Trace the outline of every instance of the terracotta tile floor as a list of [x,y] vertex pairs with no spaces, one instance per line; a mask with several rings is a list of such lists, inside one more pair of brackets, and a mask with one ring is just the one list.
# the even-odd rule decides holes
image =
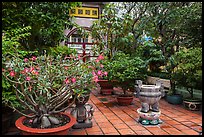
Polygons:
[[93,121],[93,127],[84,129],[70,129],[69,135],[107,135],[199,135],[202,131],[202,111],[190,111],[184,108],[183,105],[172,105],[165,101],[164,97],[159,101],[160,105],[161,114],[160,118],[163,122],[162,124],[154,126],[143,126],[137,122],[138,118],[138,114],[136,110],[141,106],[139,99],[135,97],[131,105],[125,106],[121,106],[117,104],[116,95],[103,95],[99,94],[99,90],[93,90],[88,103],[92,104],[95,110],[93,114],[92,123]]
[[[160,105],[161,114],[160,118],[163,122],[162,124],[154,126],[143,126],[137,122],[138,118],[138,114],[136,110],[141,107],[139,99],[135,97],[131,105],[125,106],[121,106],[117,104],[116,95],[103,95],[99,94],[99,90],[93,90],[90,97],[88,103],[93,105],[94,109],[93,117],[92,119],[93,125],[91,128],[77,129],[70,129],[68,133],[70,135],[199,135],[202,131],[202,111],[190,111],[186,109],[181,105],[172,105],[167,102],[163,98],[159,101]],[[12,133],[13,128],[11,128]]]

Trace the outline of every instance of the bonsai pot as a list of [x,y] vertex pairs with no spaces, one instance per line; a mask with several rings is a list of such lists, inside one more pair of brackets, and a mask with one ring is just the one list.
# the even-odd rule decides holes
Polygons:
[[113,86],[111,82],[107,80],[99,80],[98,83],[99,84],[101,88],[100,93],[104,95],[111,95],[113,91]]
[[183,100],[183,99],[182,95],[178,94],[173,94],[175,95],[167,95],[166,98],[167,102],[171,104],[177,105],[182,104]]
[[130,105],[133,99],[133,95],[128,95],[130,94],[126,95],[128,94],[121,94],[123,95],[118,95],[117,98],[118,104],[121,105]]
[[202,102],[201,100],[197,99],[184,99],[183,102],[184,107],[188,109],[189,110],[196,111],[200,110]]
[[26,117],[24,116],[20,117],[15,123],[16,127],[21,130],[21,134],[24,135],[67,135],[68,133],[68,129],[72,127],[76,122],[76,119],[71,115],[67,113],[61,112],[61,114],[65,115],[70,118],[70,122],[65,125],[59,127],[53,128],[41,129],[28,127],[23,124],[23,123],[26,119]]

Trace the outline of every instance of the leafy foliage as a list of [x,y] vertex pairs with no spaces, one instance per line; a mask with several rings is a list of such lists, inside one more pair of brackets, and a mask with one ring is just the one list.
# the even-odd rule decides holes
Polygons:
[[175,56],[176,63],[178,64],[175,77],[176,77],[177,84],[182,86],[186,87],[190,94],[190,97],[193,98],[193,89],[202,89],[202,49],[200,48],[191,48],[187,49],[184,49],[177,53]]
[[124,92],[124,94],[126,93],[125,91],[129,88],[133,88],[135,83],[135,80],[138,79],[144,80],[147,68],[147,65],[141,58],[137,57],[130,57],[130,55],[121,52],[117,52],[113,58],[111,60],[111,67],[109,72],[110,74],[110,79],[118,81],[117,82],[117,86],[121,86]]
[[3,32],[13,29],[18,28],[22,28],[26,26],[30,26],[31,28],[30,32],[31,34],[28,39],[21,40],[19,41],[23,46],[25,49],[32,50],[38,50],[40,51],[45,48],[51,46],[56,46],[63,38],[64,40],[63,31],[65,27],[69,27],[72,23],[69,19],[69,9],[73,7],[81,5],[81,3],[79,2],[10,2],[2,2],[2,26]]
[[[11,58],[9,57],[15,56],[16,53],[18,53],[21,58],[22,56],[22,58],[27,56],[37,54],[37,52],[31,51],[26,51],[21,49],[23,49],[20,43],[19,44],[19,40],[24,39],[26,39],[30,34],[29,32],[30,28],[29,26],[23,28],[13,29],[7,32],[4,32],[2,38],[2,63],[3,67],[5,67],[3,63],[9,60]],[[17,108],[21,109],[22,107],[17,100],[14,89],[13,88],[11,82],[6,79],[6,78],[2,76],[2,105],[7,106],[14,106]],[[5,58],[6,57],[8,58]]]

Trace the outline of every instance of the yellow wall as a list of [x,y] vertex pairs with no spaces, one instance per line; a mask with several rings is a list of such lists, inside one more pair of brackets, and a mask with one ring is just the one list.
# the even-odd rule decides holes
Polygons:
[[99,16],[99,9],[97,8],[91,7],[93,8],[89,7],[76,7],[78,8],[74,8],[70,10],[70,16],[83,17],[94,18],[98,18]]

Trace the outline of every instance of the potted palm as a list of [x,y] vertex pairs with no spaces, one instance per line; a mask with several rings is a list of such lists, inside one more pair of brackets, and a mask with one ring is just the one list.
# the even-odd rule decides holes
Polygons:
[[127,54],[121,53],[123,52],[119,52],[115,54],[111,61],[111,66],[112,66],[109,73],[111,73],[110,79],[113,79],[117,81],[115,83],[114,81],[114,86],[121,87],[123,92],[123,93],[118,95],[117,98],[118,103],[121,105],[128,105],[132,102],[133,98],[133,94],[135,85],[135,80],[137,79],[144,80],[145,76],[146,69],[146,65],[143,60],[142,60],[138,57],[131,57]]
[[[7,79],[11,84],[14,89],[16,97],[23,108],[24,109],[20,110],[11,104],[10,105],[11,108],[19,113],[23,116],[18,119],[15,124],[21,130],[23,135],[30,134],[40,134],[45,135],[56,134],[60,135],[63,134],[67,134],[69,128],[75,124],[76,120],[73,116],[65,112],[65,110],[74,104],[76,99],[75,95],[79,96],[86,92],[90,92],[90,90],[83,90],[88,88],[91,89],[96,85],[96,80],[92,74],[92,70],[89,66],[95,67],[95,62],[91,61],[84,63],[81,58],[76,55],[72,55],[64,57],[57,55],[56,57],[49,55],[45,54],[40,56],[33,56],[24,58],[17,53],[10,55],[4,55],[2,58],[2,73],[3,77]],[[27,110],[28,114],[27,112],[23,110]]]

